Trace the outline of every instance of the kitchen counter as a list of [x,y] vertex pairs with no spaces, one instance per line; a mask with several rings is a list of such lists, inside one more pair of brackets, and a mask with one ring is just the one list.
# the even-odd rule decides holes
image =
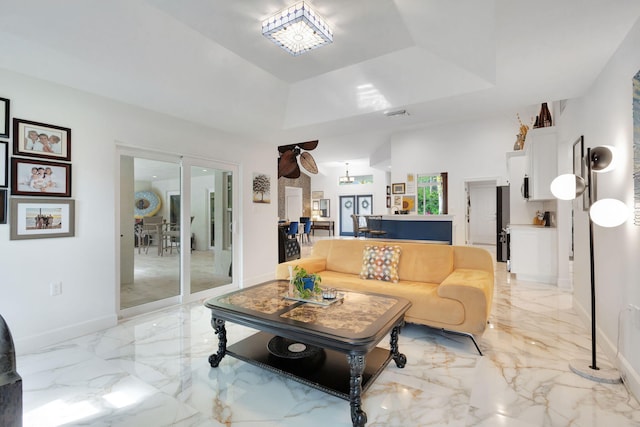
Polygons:
[[383,237],[394,239],[423,240],[437,241],[452,244],[453,240],[453,215],[382,215],[380,228],[388,233]]
[[518,280],[530,281],[557,285],[557,228],[530,224],[510,224],[510,243],[511,273],[516,275]]

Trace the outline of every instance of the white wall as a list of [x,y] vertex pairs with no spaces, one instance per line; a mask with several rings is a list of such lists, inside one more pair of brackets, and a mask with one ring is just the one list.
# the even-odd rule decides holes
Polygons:
[[[273,147],[264,147],[212,129],[146,110],[0,69],[0,95],[11,100],[12,117],[72,128],[72,194],[76,202],[76,237],[13,241],[9,241],[9,225],[0,225],[0,311],[10,327],[19,352],[113,325],[117,321],[116,302],[116,245],[119,241],[119,228],[116,224],[116,212],[119,208],[116,143],[139,148],[239,164],[239,179],[235,181],[241,190],[238,209],[241,218],[234,243],[242,255],[235,266],[244,285],[272,278],[277,259],[277,244],[274,220],[277,216],[275,204],[251,205],[251,172],[257,170],[276,176],[275,161],[265,164],[264,159],[273,157]],[[49,283],[53,281],[61,281],[63,294],[55,297],[49,297]]]
[[486,119],[435,126],[411,131],[393,136],[391,146],[391,182],[406,182],[407,173],[427,173],[448,172],[449,197],[448,202],[449,214],[454,216],[454,244],[465,244],[465,214],[466,200],[464,182],[469,180],[486,179],[496,179],[500,182],[506,180],[506,153],[512,150],[518,128],[515,112],[511,116],[501,115]]
[[[633,204],[633,163],[632,78],[640,69],[640,23],[637,22],[598,78],[594,85],[583,98],[569,102],[563,116],[563,128],[566,144],[560,158],[566,161],[561,167],[565,172],[570,170],[570,144],[580,135],[584,135],[585,148],[600,145],[614,145],[620,155],[617,170],[598,176],[598,198],[612,197],[622,200],[631,208]],[[594,226],[597,321],[600,347],[607,352],[610,362],[615,360],[619,313],[623,310],[620,334],[620,353],[616,363],[636,396],[640,396],[640,331],[632,320],[632,312],[624,311],[630,303],[640,307],[640,264],[637,257],[640,252],[640,229],[631,219],[619,227],[610,229]],[[588,237],[588,218],[585,211],[577,210],[575,222],[574,302],[586,322],[590,326],[590,291]],[[561,231],[567,239],[570,231],[566,225]],[[568,215],[571,209],[565,205],[564,216]],[[571,225],[565,219],[562,224]]]

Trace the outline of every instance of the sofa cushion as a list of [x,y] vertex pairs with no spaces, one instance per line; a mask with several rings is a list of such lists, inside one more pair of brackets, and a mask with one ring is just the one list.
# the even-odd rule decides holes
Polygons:
[[366,245],[371,245],[371,243],[364,240],[346,240],[337,239],[320,241],[315,244],[329,244],[330,248],[327,254],[327,258],[326,269],[342,273],[354,274],[358,276],[361,270],[362,264],[362,251]]
[[366,245],[363,250],[362,261],[362,268],[360,274],[360,278],[365,279],[372,279],[392,282],[396,284],[399,280],[398,271],[398,265],[400,258],[401,248],[398,246],[370,246]]
[[415,243],[406,243],[402,245],[402,254],[398,268],[400,280],[420,282],[440,283],[454,270],[454,250],[452,246],[439,245]]
[[397,284],[382,281],[361,279],[357,276],[329,271],[320,272],[323,287],[334,287],[340,290],[352,290],[358,292],[370,292],[406,298],[412,302],[412,306],[406,314],[407,321],[411,323],[430,324],[438,327],[451,328],[455,325],[461,325],[465,320],[465,308],[461,302],[450,298],[443,298],[438,295],[438,284],[433,283],[401,281]]

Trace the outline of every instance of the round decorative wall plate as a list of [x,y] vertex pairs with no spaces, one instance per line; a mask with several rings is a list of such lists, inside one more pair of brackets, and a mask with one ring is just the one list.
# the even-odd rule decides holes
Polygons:
[[134,214],[135,218],[140,218],[152,216],[156,214],[161,207],[161,201],[158,195],[151,191],[139,191],[135,193],[134,206]]

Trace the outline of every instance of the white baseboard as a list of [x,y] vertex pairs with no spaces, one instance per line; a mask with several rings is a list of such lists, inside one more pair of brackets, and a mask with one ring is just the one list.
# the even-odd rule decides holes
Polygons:
[[562,279],[558,278],[557,283],[558,288],[564,290],[572,291],[573,289],[573,284],[571,279]]
[[118,319],[116,314],[111,315],[64,327],[48,331],[45,333],[29,336],[15,341],[16,354],[19,355],[35,351],[41,348],[84,335],[91,333],[117,325]]
[[[632,367],[624,356],[619,353],[616,359],[617,348],[615,343],[611,341],[608,337],[604,335],[600,329],[596,327],[597,343],[598,347],[603,351],[609,360],[609,364],[614,366],[619,371],[625,385],[631,394],[640,402],[640,374]],[[574,299],[574,308],[577,314],[589,329],[591,326],[591,318],[587,311]]]

